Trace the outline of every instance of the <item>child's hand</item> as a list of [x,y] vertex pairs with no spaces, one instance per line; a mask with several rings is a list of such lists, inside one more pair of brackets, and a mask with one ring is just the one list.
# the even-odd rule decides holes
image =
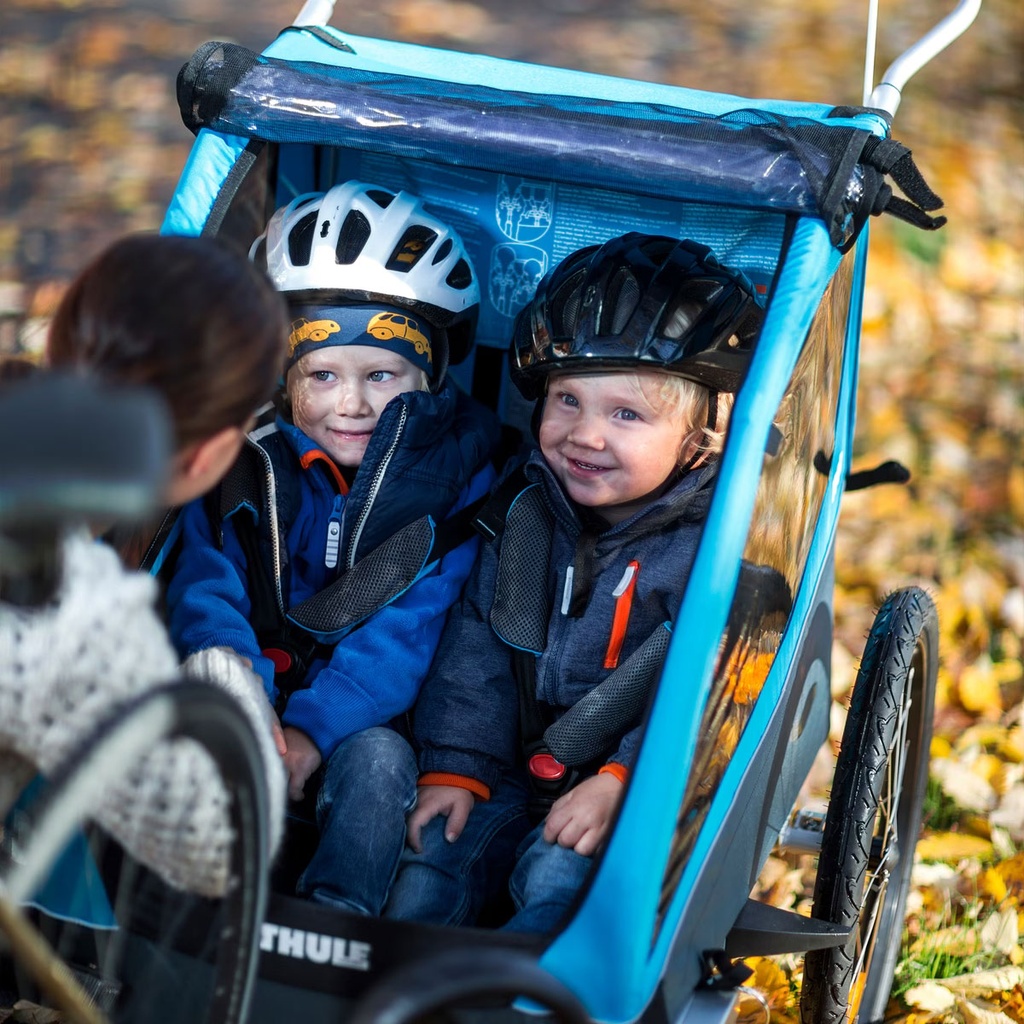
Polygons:
[[441,785],[425,785],[418,788],[417,805],[407,817],[407,843],[417,853],[422,852],[421,833],[422,827],[439,814],[447,818],[445,837],[448,842],[454,842],[461,834],[475,802],[475,796],[468,790],[460,787]]
[[301,800],[304,795],[304,785],[322,762],[322,757],[317,747],[306,734],[291,726],[286,726],[281,730],[286,749],[283,758],[289,779],[289,798],[294,801]]
[[553,804],[546,818],[543,835],[545,840],[572,849],[582,856],[592,856],[605,840],[613,815],[624,790],[623,784],[612,774],[604,773],[587,778],[562,796]]
[[279,717],[271,705],[270,712],[270,719],[272,735],[275,746],[279,755],[284,758],[288,751],[288,746]]

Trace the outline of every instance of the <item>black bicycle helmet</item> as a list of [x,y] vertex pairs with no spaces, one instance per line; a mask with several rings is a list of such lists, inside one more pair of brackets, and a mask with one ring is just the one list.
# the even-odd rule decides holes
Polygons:
[[543,278],[532,301],[518,316],[510,349],[511,377],[522,394],[530,400],[543,396],[547,377],[558,370],[595,371],[643,367],[662,369],[697,382],[714,391],[735,392],[742,382],[764,314],[746,275],[722,266],[709,248],[693,241],[633,232],[572,253]]

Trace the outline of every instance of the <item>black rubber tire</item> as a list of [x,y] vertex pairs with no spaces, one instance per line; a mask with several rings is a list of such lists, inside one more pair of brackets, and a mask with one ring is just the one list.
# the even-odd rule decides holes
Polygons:
[[[266,774],[260,749],[248,721],[234,701],[210,685],[186,682],[155,689],[124,708],[101,725],[52,778],[45,795],[30,808],[19,832],[19,861],[50,868],[50,843],[36,840],[51,834],[65,843],[88,817],[88,806],[67,799],[81,779],[127,770],[117,736],[134,732],[152,744],[164,739],[187,737],[201,743],[216,762],[231,798],[230,816],[234,837],[229,891],[222,900],[208,900],[170,888],[135,862],[102,832],[92,829],[91,846],[106,883],[108,900],[120,927],[113,933],[101,933],[43,915],[33,915],[43,937],[92,995],[96,1005],[120,1022],[167,1024],[178,1021],[238,1024],[246,1019],[258,958],[259,933],[266,904],[269,867]],[[188,956],[178,955],[186,932],[194,935],[199,924],[206,950],[190,969]],[[82,956],[82,951],[114,946],[118,955],[99,954],[104,967]],[[9,866],[3,867],[0,878],[7,879]]]
[[800,1006],[802,1024],[831,1024],[879,1021],[885,1014],[902,940],[905,909],[927,782],[938,657],[938,629],[935,605],[927,593],[913,586],[889,596],[875,617],[856,680],[835,771],[818,864],[812,917],[855,928],[847,945],[806,953]]

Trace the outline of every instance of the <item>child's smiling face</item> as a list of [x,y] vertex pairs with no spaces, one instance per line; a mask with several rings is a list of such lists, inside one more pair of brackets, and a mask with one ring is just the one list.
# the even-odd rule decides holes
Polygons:
[[633,373],[610,373],[587,375],[555,375],[551,378],[538,436],[543,455],[570,498],[578,504],[603,510],[606,518],[615,523],[629,514],[628,508],[619,517],[613,507],[626,505],[656,491],[678,469],[684,440],[690,429],[682,412],[669,403],[647,398],[657,392],[656,373],[641,371]]
[[407,359],[386,349],[360,345],[320,347],[302,356],[288,372],[286,383],[294,423],[340,466],[358,467],[364,457],[368,443],[382,411],[391,399],[402,393],[426,389],[425,375]]

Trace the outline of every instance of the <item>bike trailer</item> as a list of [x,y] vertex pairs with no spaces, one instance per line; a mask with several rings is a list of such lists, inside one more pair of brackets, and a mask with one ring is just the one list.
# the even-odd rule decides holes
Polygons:
[[[898,591],[879,612],[866,650],[824,823],[791,822],[792,807],[829,727],[834,543],[844,489],[903,478],[895,463],[850,475],[868,219],[888,212],[929,231],[941,226],[940,206],[904,147],[889,136],[893,103],[862,107],[744,98],[353,36],[302,15],[260,55],[223,41],[202,45],[178,76],[182,119],[198,136],[164,220],[165,233],[218,234],[247,250],[279,204],[352,178],[414,193],[460,231],[483,291],[477,348],[453,373],[461,385],[497,409],[507,424],[528,433],[531,408],[509,387],[505,358],[513,320],[544,273],[571,251],[633,229],[694,239],[749,276],[767,311],[746,381],[738,392],[712,505],[616,826],[569,921],[553,936],[523,937],[484,928],[447,929],[362,919],[273,892],[252,944],[259,966],[239,1020],[397,1020],[456,1005],[473,1018],[518,1016],[547,1006],[566,1018],[608,1022],[729,1020],[747,955],[805,951],[804,1021],[879,1018],[888,1001],[926,778],[936,658],[934,608],[921,590]],[[747,897],[779,838],[820,854],[814,911],[810,918],[755,902]],[[168,969],[155,1020],[169,1020],[201,959],[188,940],[160,954]]]

